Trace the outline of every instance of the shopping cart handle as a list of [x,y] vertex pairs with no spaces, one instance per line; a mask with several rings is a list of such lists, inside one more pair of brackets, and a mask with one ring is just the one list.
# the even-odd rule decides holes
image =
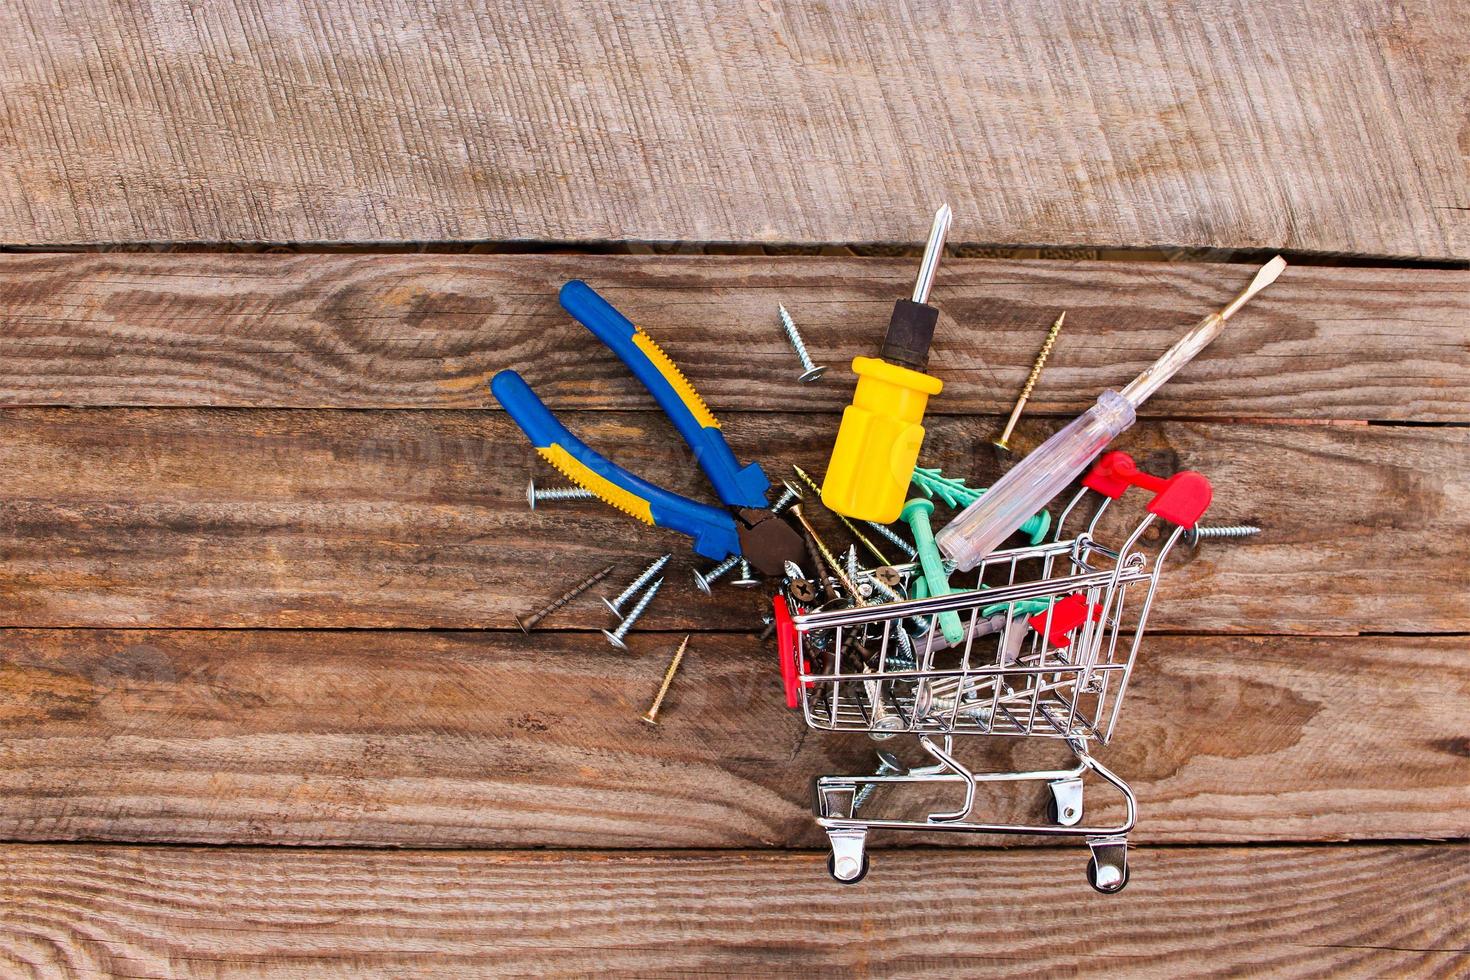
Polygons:
[[773,599],[773,619],[778,646],[779,663],[785,692],[786,706],[790,709],[796,709],[799,705],[799,692],[798,635],[784,597],[777,594]]
[[1212,488],[1207,478],[1195,471],[1181,471],[1168,478],[1157,477],[1139,470],[1131,456],[1120,450],[1104,454],[1082,480],[1084,486],[1115,500],[1131,486],[1137,486],[1156,494],[1146,509],[1164,520],[1185,528],[1192,528],[1211,504]]
[[1029,618],[1028,623],[1036,632],[1044,635],[1048,644],[1064,650],[1071,642],[1067,634],[1090,619],[1095,620],[1100,619],[1101,607],[1097,604],[1089,604],[1082,593],[1074,593],[1057,602],[1049,612],[1043,611]]

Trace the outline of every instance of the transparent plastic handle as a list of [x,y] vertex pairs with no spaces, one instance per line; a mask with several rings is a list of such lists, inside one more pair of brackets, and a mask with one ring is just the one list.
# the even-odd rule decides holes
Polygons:
[[962,571],[969,571],[1074,480],[1115,437],[1132,425],[1135,419],[1134,405],[1115,391],[1106,390],[1099,397],[1097,403],[1033,451],[936,535],[937,547]]

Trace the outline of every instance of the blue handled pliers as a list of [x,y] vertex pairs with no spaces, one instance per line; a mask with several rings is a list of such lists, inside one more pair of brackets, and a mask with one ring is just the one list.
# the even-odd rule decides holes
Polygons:
[[765,575],[782,575],[785,561],[801,562],[803,541],[790,526],[770,512],[766,495],[771,483],[756,462],[742,467],[725,439],[713,414],[674,363],[642,329],[636,326],[584,282],[575,279],[563,285],[559,295],[561,306],[616,354],[650,392],[682,436],[713,485],[724,509],[697,502],[642,480],[601,456],[564,427],[515,370],[502,370],[489,382],[493,394],[543,458],[574,482],[612,506],[644,522],[691,535],[694,552],[716,560],[739,554]]

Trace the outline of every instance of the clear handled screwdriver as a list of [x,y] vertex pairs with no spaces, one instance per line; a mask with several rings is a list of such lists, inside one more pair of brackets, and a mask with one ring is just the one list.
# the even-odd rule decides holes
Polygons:
[[1097,403],[1034,450],[937,534],[935,540],[942,553],[962,571],[969,571],[1085,470],[1108,443],[1135,422],[1136,408],[1219,335],[1228,319],[1256,294],[1276,280],[1287,264],[1279,255],[1261,268],[1248,286],[1225,307],[1201,320],[1194,328],[1119,393],[1108,389],[1099,396]]

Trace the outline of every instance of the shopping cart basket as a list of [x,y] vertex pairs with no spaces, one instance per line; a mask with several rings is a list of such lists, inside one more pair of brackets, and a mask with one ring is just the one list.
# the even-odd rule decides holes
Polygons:
[[[873,603],[860,598],[848,608],[810,610],[786,596],[777,596],[775,619],[789,707],[800,708],[812,730],[866,733],[876,740],[913,735],[933,764],[905,771],[888,753],[878,775],[818,777],[814,813],[830,839],[829,871],[838,882],[857,883],[868,871],[865,843],[869,830],[955,831],[1083,837],[1091,850],[1087,879],[1099,892],[1119,892],[1128,881],[1126,836],[1136,822],[1136,800],[1126,783],[1090,756],[1089,742],[1107,744],[1112,736],[1166,557],[1186,529],[1193,527],[1210,503],[1211,487],[1203,476],[1186,470],[1166,479],[1140,473],[1125,453],[1113,452],[1099,459],[1061,515],[1051,543],[991,553],[978,568],[973,587],[944,596]],[[955,739],[970,735],[1052,739],[1068,745],[1076,760],[1070,768],[1025,772],[975,773],[956,757]],[[985,823],[972,816],[978,782],[1045,781],[1050,787],[1047,824]],[[916,819],[886,819],[858,814],[874,790],[912,784],[960,784],[960,805]],[[1120,821],[1110,825],[1083,824],[1083,776],[1092,772],[1121,793],[1126,808]],[[1115,548],[1104,544],[1108,508],[1132,485],[1154,492],[1146,513]],[[1069,521],[1087,497],[1101,498],[1084,527],[1068,536]],[[1153,552],[1144,547],[1145,535],[1157,521],[1173,527]],[[894,568],[899,576],[920,581],[911,564]]]

